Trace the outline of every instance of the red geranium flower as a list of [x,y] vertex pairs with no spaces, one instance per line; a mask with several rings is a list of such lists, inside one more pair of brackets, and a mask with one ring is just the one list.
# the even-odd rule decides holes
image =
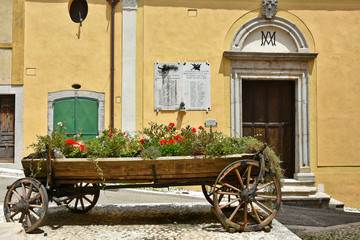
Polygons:
[[196,130],[193,126],[192,131],[193,132],[194,132],[195,134]]
[[163,144],[167,145],[167,140],[160,140],[160,143]]
[[170,144],[172,144],[176,142],[172,139],[170,140],[169,141]]
[[76,144],[74,141],[69,139],[70,140],[66,140],[66,145],[69,145]]
[[175,123],[170,123],[170,127],[175,127]]
[[198,129],[203,130],[203,127],[201,126],[199,126]]
[[181,139],[180,135],[177,135],[173,138],[176,140],[177,140]]
[[114,133],[111,129],[109,133],[110,133],[108,136],[109,138],[112,137],[112,136]]
[[145,139],[141,139],[140,142],[144,143],[145,141]]
[[81,150],[84,151],[85,151],[85,145],[79,145]]

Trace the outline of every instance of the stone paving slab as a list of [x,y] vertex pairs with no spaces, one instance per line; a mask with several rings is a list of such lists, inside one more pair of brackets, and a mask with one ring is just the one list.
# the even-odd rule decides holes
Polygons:
[[[180,204],[168,203],[162,204],[151,204],[99,205],[86,214],[78,214],[72,213],[64,207],[50,206],[47,216],[42,226],[35,233],[27,234],[27,239],[31,240],[46,239],[94,239],[111,240],[116,239],[135,240],[158,240],[169,239],[176,240],[196,240],[209,239],[214,240],[218,239],[225,240],[242,239],[285,240],[300,239],[294,234],[276,220],[273,221],[273,227],[270,232],[258,231],[260,232],[229,233],[223,228],[212,212],[208,204],[200,204],[182,203]],[[0,221],[4,222],[3,212],[1,207]]]

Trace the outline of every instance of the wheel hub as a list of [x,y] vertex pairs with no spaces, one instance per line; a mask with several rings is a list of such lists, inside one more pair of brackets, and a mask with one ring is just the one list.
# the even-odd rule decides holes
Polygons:
[[27,199],[22,198],[22,199],[17,202],[19,203],[16,203],[15,208],[17,211],[22,212],[27,212],[29,209],[29,203]]
[[248,188],[246,188],[240,192],[240,194],[241,198],[248,202],[253,199],[252,189]]

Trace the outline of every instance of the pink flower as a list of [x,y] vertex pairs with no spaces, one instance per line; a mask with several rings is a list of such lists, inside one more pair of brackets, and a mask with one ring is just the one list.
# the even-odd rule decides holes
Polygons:
[[196,130],[193,126],[192,131],[193,132],[194,132],[195,134]]
[[198,129],[203,130],[203,127],[201,126],[199,126]]

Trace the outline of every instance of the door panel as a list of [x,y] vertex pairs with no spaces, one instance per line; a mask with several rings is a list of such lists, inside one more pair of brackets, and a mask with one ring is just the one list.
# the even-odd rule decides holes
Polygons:
[[66,132],[69,134],[74,134],[76,133],[75,126],[75,99],[71,98],[67,99],[63,99],[57,100],[54,103],[54,125],[55,127],[57,123],[62,122],[66,128]]
[[86,138],[95,138],[98,134],[98,102],[90,99],[78,99],[77,106],[77,113],[76,117],[78,129],[83,135]]
[[81,134],[83,139],[91,138],[95,138],[98,134],[98,102],[94,100],[85,98],[67,98],[65,99],[59,99],[54,102],[54,127],[58,122],[62,122],[66,128],[66,134],[72,135]]
[[282,166],[285,170],[285,177],[293,177],[295,170],[295,81],[260,81],[244,80],[243,83],[243,136],[255,136],[260,140],[265,142],[274,149],[275,153],[279,156],[282,161]]
[[15,130],[14,126],[15,120],[15,95],[1,95],[0,98],[0,162],[14,163],[14,156]]

